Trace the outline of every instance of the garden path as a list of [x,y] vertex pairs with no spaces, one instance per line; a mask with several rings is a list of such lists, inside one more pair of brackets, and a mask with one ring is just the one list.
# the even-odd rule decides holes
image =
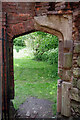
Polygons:
[[53,109],[52,108],[53,102],[50,101],[45,99],[38,99],[35,97],[29,97],[31,98],[27,98],[27,99],[24,103],[20,105],[19,109],[17,111],[16,118],[53,118]]

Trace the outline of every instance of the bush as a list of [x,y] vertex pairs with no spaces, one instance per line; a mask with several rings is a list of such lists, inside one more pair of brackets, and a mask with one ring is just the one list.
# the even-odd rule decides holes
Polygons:
[[[36,35],[36,38],[34,37],[35,38],[34,43],[34,48],[35,50],[34,55],[36,60],[48,61],[50,64],[58,63],[58,38],[57,37],[50,34],[38,31],[39,32],[35,32],[34,35],[35,37]],[[33,34],[32,35],[33,37]]]
[[23,46],[14,46],[14,50],[15,48],[17,52],[20,52],[18,51],[22,49],[25,48],[25,46],[21,47]]
[[37,52],[39,53],[35,55],[35,59],[38,60],[47,61],[51,64],[56,64],[54,63],[58,64],[58,48],[54,49],[54,48],[50,50],[45,52],[42,54],[42,52]]
[[19,37],[14,39],[14,42],[13,42],[15,46],[23,46],[21,47],[26,46],[25,43],[25,41],[22,36]]
[[19,50],[24,48],[26,45],[25,46],[25,41],[24,36],[20,36],[20,37],[14,39],[13,43],[14,45],[14,50],[15,48],[18,53],[19,51]]
[[58,63],[58,48],[54,49],[53,47],[53,49],[48,51],[48,60],[50,64],[53,64]]
[[[40,39],[38,38],[35,48],[36,49],[36,53],[37,51],[40,52],[44,53],[44,52],[54,48],[54,49],[58,47],[58,38],[55,36],[51,35],[47,33],[45,36],[40,37]],[[38,47],[37,45],[38,43]]]

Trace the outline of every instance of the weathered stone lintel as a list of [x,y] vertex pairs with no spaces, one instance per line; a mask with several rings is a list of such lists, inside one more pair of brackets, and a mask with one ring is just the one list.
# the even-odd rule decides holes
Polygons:
[[[41,17],[43,16],[35,17],[34,18],[35,23],[39,24],[41,26],[47,27],[55,30],[61,34],[57,37],[59,37],[60,40],[60,38],[64,38],[64,42],[66,40],[71,40],[72,38],[72,31],[71,33],[72,29],[72,15],[68,15],[70,16],[66,15],[57,16],[55,15],[48,15],[50,16],[44,15],[46,16]],[[54,24],[55,22],[56,20],[56,24]]]
[[52,34],[56,36],[58,36],[59,40],[59,41],[63,41],[63,37],[61,33],[55,29],[53,28],[48,27],[47,25],[45,26],[43,26],[38,23],[34,20],[34,26],[35,30],[39,30],[40,32],[40,30],[44,32],[46,32]]

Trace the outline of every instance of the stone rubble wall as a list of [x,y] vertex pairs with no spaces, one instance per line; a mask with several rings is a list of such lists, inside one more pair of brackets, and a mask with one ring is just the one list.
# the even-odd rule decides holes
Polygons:
[[71,111],[72,115],[77,117],[78,115],[80,118],[80,7],[76,9],[73,13],[73,32],[72,30],[73,34],[73,43],[74,41],[73,50],[73,68],[72,66],[73,72],[73,76],[72,85],[73,87],[71,91]]

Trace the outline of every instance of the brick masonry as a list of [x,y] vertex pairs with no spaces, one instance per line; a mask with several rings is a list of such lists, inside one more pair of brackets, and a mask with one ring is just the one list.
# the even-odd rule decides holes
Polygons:
[[[55,35],[58,36],[59,40],[59,51],[58,68],[58,72],[60,77],[63,82],[60,83],[62,87],[62,93],[59,93],[58,99],[58,103],[61,103],[61,106],[57,104],[58,112],[59,112],[63,115],[68,117],[73,116],[79,117],[80,115],[80,110],[78,106],[80,106],[80,93],[80,84],[79,86],[80,80],[80,2],[78,3],[59,3],[61,2],[56,3],[52,2],[52,4],[48,2],[3,2],[2,5],[2,26],[5,30],[4,34],[7,33],[7,37],[8,43],[7,42],[8,52],[8,58],[6,58],[6,49],[5,40],[4,41],[4,59],[5,57],[4,64],[4,81],[1,83],[3,84],[5,80],[5,91],[4,90],[4,86],[2,84],[3,88],[2,93],[3,97],[3,112],[4,110],[8,111],[7,110],[9,103],[6,102],[14,98],[14,80],[13,61],[13,38],[14,38],[21,35],[30,33],[38,30],[50,33]],[[7,64],[6,60],[8,60],[8,72],[7,74],[6,72],[7,68]],[[0,57],[2,56],[2,52],[0,49]],[[0,60],[0,66],[2,66],[2,62]],[[8,84],[7,81],[7,75],[8,73]],[[2,46],[2,44],[0,41],[0,46]],[[4,97],[5,99],[6,103],[6,104],[4,102]],[[69,102],[65,102],[66,99]],[[6,107],[5,109],[4,107],[4,103],[5,105]],[[4,39],[7,39],[5,37],[4,35]],[[2,75],[2,80],[3,78],[3,73]],[[4,96],[4,92],[5,92],[5,97]],[[8,90],[7,92],[7,88],[8,86]],[[66,95],[65,97],[65,93],[66,91]],[[69,111],[69,112],[66,111],[70,110]]]

